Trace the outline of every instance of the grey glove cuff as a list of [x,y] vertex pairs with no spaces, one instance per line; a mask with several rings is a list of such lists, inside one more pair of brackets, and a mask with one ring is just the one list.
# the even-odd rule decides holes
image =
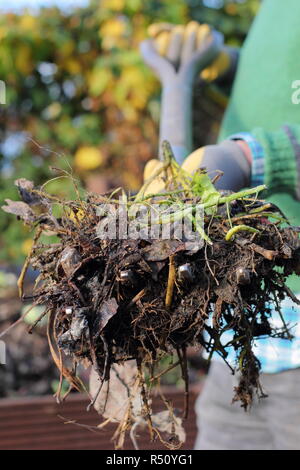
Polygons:
[[191,123],[192,117],[192,87],[183,85],[179,82],[163,88],[161,106],[160,133],[160,157],[162,157],[161,150],[161,143],[165,140],[170,141],[176,161],[180,164],[182,164],[184,160],[191,151],[192,149],[192,127]]
[[244,153],[237,143],[231,140],[226,140],[217,145],[213,145],[205,147],[204,157],[200,166],[205,167],[211,178],[212,178],[216,175],[218,170],[223,172],[223,176],[216,181],[215,186],[218,189],[223,189],[237,191],[245,187],[249,186],[251,174],[251,166],[244,154]]

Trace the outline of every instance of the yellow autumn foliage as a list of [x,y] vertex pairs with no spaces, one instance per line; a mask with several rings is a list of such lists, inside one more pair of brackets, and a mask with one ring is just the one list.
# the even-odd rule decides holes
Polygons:
[[[135,110],[140,110],[144,109],[151,94],[155,90],[156,81],[151,76],[146,79],[142,70],[133,66],[128,66],[123,69],[120,80],[116,84],[114,96],[117,104],[123,111],[130,105]],[[127,117],[130,115],[127,111]]]
[[102,6],[105,10],[106,9],[114,11],[121,11],[124,9],[125,5],[125,0],[102,0]]
[[55,119],[60,115],[62,111],[62,107],[60,103],[58,102],[52,102],[48,107],[44,109],[43,113],[43,117],[49,120],[50,119]]
[[84,218],[85,214],[83,210],[81,209],[80,209],[75,213],[72,209],[68,215],[69,218],[76,224],[81,220]]
[[104,36],[110,36],[119,37],[123,35],[126,31],[127,27],[127,25],[123,17],[115,17],[115,18],[111,18],[103,23],[100,28],[99,33],[100,33],[100,37]]
[[68,58],[64,63],[64,67],[69,73],[74,75],[82,73],[81,72],[81,65],[79,61],[77,59],[73,58]]
[[103,162],[103,155],[98,147],[90,146],[82,146],[76,151],[74,161],[75,165],[78,170],[84,170],[82,171],[92,170],[100,166]]
[[21,246],[21,250],[24,255],[28,255],[32,247],[33,243],[33,242],[32,238],[28,238],[23,241]]
[[4,38],[5,37],[7,33],[7,29],[5,27],[1,26],[0,29],[0,40]]
[[110,69],[106,68],[99,68],[95,67],[91,72],[88,77],[88,81],[89,91],[90,92],[92,96],[98,96],[105,90],[106,90],[113,79],[113,75]]
[[114,17],[103,22],[99,30],[99,35],[101,39],[102,43],[102,48],[105,50],[109,50],[115,47],[120,47],[118,48],[126,47],[126,40],[125,40],[127,33],[128,27],[128,23],[124,17]]
[[19,24],[20,28],[24,30],[24,31],[28,31],[30,32],[34,31],[36,27],[38,22],[38,18],[33,16],[29,14],[25,14],[21,16]]
[[61,46],[58,52],[60,56],[65,58],[71,56],[76,48],[76,45],[72,39],[65,41]]
[[33,69],[33,65],[32,58],[31,49],[28,45],[24,44],[20,44],[18,48],[16,54],[15,65],[17,70],[22,74],[27,75],[31,73]]

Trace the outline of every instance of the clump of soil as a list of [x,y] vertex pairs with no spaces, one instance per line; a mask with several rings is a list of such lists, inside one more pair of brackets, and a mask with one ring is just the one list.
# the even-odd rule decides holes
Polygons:
[[[204,204],[203,225],[203,242],[192,247],[183,239],[153,239],[140,237],[136,239],[99,239],[96,229],[108,214],[99,210],[99,205],[109,202],[110,207],[117,209],[120,203],[115,194],[108,196],[87,195],[86,200],[61,201],[23,179],[17,182],[23,202],[7,201],[6,211],[13,213],[37,229],[34,244],[23,271],[29,264],[40,273],[32,296],[36,304],[44,304],[49,315],[48,333],[51,352],[61,372],[77,390],[82,390],[82,384],[76,373],[77,363],[92,364],[100,379],[99,394],[102,386],[109,382],[112,371],[118,376],[115,368],[130,361],[136,364],[136,381],[142,404],[139,414],[147,422],[151,435],[160,435],[151,411],[151,390],[160,380],[155,366],[164,355],[178,355],[173,365],[180,364],[186,385],[184,397],[186,416],[188,405],[188,373],[186,353],[187,346],[201,346],[211,353],[215,350],[226,361],[229,346],[237,352],[237,367],[241,374],[239,386],[235,389],[233,400],[239,400],[246,409],[251,403],[255,391],[263,395],[259,382],[260,363],[251,350],[255,338],[262,336],[292,338],[283,320],[282,328],[275,331],[271,325],[272,308],[280,311],[280,304],[286,295],[298,302],[285,283],[287,276],[299,270],[300,252],[298,229],[287,225],[284,217],[276,206],[256,198],[259,189],[238,193],[218,193],[203,179],[206,190],[199,191],[199,177],[206,178],[205,172],[199,172],[198,179],[188,183],[173,172],[179,168],[168,162],[163,171],[171,169],[180,185],[168,185],[166,194],[151,196],[141,192],[134,198],[121,197],[127,208],[140,202],[157,205],[175,203]],[[119,434],[131,429],[136,421],[129,392],[129,407],[119,428]],[[175,426],[176,418],[167,402],[168,417],[173,419],[168,446],[179,446]],[[55,234],[59,240],[50,246],[37,241],[42,233]],[[229,329],[233,331],[232,341],[224,347],[221,340],[222,333]],[[60,207],[60,216],[55,216],[54,205]],[[105,403],[110,389],[107,385]],[[71,359],[72,367],[65,366]],[[19,284],[22,289],[22,277]]]

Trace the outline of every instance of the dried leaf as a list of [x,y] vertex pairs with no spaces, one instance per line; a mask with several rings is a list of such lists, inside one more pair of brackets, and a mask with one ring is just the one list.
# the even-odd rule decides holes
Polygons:
[[40,195],[35,192],[33,192],[34,188],[34,183],[31,181],[24,178],[20,178],[20,179],[15,180],[15,184],[17,187],[19,191],[21,197],[24,202],[30,205],[48,205],[48,201],[45,197]]
[[160,432],[164,432],[171,435],[175,435],[181,443],[185,442],[186,438],[185,430],[182,425],[182,419],[179,417],[175,417],[169,410],[165,410],[152,415],[152,420],[153,424]]
[[71,277],[74,272],[79,264],[81,260],[81,258],[78,252],[75,248],[71,247],[67,247],[62,251],[60,259],[60,264],[63,269],[65,273],[68,277]]
[[159,241],[154,241],[151,245],[144,248],[143,251],[144,258],[148,261],[162,261],[168,258],[173,254],[177,253],[176,252],[185,250],[185,245],[182,241],[172,240],[157,240]]
[[103,302],[101,308],[99,312],[99,331],[102,331],[105,326],[106,326],[108,322],[116,313],[118,309],[118,304],[115,298],[112,298],[108,300]]
[[[122,365],[116,365],[111,369],[109,382],[105,382],[99,394],[95,403],[95,408],[104,418],[109,419],[113,422],[122,422],[130,406],[133,419],[141,414],[141,391],[137,379],[137,370],[135,361],[129,361]],[[90,380],[90,391],[92,396],[96,395],[100,384],[100,380],[97,373],[92,369]]]
[[6,206],[2,206],[2,209],[7,213],[13,214],[21,218],[24,222],[29,224],[33,223],[36,219],[35,215],[31,209],[25,202],[19,201],[13,201],[9,199],[5,199],[5,201],[7,205]]

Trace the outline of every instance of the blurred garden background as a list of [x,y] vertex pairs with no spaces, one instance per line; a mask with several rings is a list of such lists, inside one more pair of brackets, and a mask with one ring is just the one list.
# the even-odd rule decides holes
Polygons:
[[[86,189],[101,193],[120,186],[135,192],[141,184],[143,168],[146,162],[157,155],[158,129],[160,110],[160,87],[152,72],[143,64],[139,52],[139,44],[147,35],[147,27],[154,22],[170,22],[176,24],[185,24],[191,19],[210,24],[223,33],[227,44],[238,47],[242,44],[259,6],[259,0],[111,0],[45,1],[15,0],[8,3],[0,0],[0,78],[6,85],[6,104],[0,105],[0,201],[2,206],[5,198],[16,199],[18,195],[13,180],[24,177],[40,185],[53,178],[47,185],[48,192],[68,198],[73,196],[72,184],[66,179],[54,178],[58,175],[52,167],[70,170]],[[18,325],[8,351],[8,365],[5,372],[0,365],[0,396],[50,393],[55,385],[56,372],[49,360],[43,325],[34,333],[35,341],[25,333],[24,325]],[[17,297],[16,282],[18,272],[31,246],[32,240],[30,232],[13,217],[0,211],[0,328],[4,328],[19,317],[22,307]],[[229,90],[213,84],[195,87],[194,114],[194,147],[215,141]]]

